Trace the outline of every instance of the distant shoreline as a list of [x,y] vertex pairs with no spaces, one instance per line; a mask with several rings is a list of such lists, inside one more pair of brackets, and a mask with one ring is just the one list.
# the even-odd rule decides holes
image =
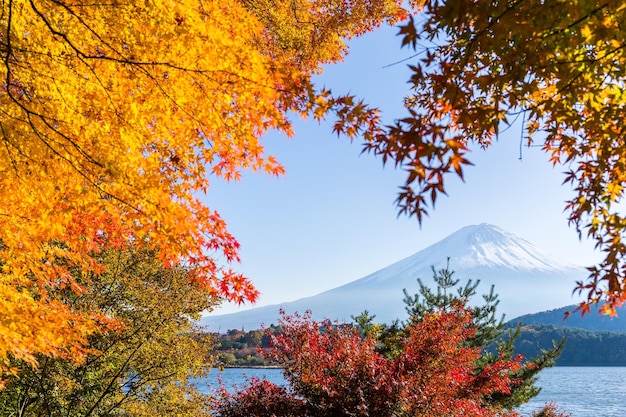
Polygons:
[[[597,367],[606,368],[614,367],[612,368],[622,368],[626,367],[626,364],[618,364],[614,365],[610,364],[597,364],[592,363],[588,364],[557,364],[551,367],[566,368],[580,368],[584,367],[591,368]],[[253,366],[239,365],[237,366],[224,366],[223,368],[217,367],[210,368],[214,370],[229,369],[283,369],[283,367],[277,365],[257,366]]]
[[[224,366],[224,369],[282,369],[284,368],[278,365],[271,365],[255,366],[235,365],[231,365],[227,366]],[[212,368],[215,369],[220,369],[218,368]]]

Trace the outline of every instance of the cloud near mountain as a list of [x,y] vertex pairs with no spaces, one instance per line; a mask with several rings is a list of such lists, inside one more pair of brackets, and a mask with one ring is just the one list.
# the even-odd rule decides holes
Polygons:
[[[278,318],[280,307],[289,313],[311,310],[316,319],[326,318],[349,321],[352,315],[357,315],[365,310],[376,315],[377,322],[390,322],[397,318],[406,318],[403,300],[403,288],[412,293],[417,291],[417,277],[428,286],[432,281],[432,268],[444,268],[449,257],[450,266],[462,283],[468,279],[479,280],[478,295],[488,293],[492,284],[500,299],[498,311],[505,314],[508,320],[521,315],[552,309],[575,303],[579,300],[571,295],[576,281],[584,278],[588,274],[584,268],[567,263],[540,250],[531,243],[493,225],[482,224],[465,227],[423,250],[365,277],[328,291],[309,297],[276,305],[260,307],[232,314],[206,316],[201,321],[211,331],[225,331],[232,328],[257,329],[262,323],[268,326]],[[480,298],[473,302],[480,303]]]

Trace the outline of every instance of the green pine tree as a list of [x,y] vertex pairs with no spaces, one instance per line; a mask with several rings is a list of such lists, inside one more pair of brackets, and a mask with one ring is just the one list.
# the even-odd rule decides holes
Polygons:
[[[404,297],[408,319],[404,322],[396,321],[389,325],[378,325],[373,322],[375,317],[366,312],[353,318],[356,325],[364,335],[370,334],[379,340],[377,350],[389,358],[400,352],[405,330],[410,325],[421,321],[424,316],[435,311],[447,310],[460,305],[468,305],[471,298],[475,296],[480,281],[468,280],[464,285],[460,285],[460,280],[453,277],[455,272],[449,269],[449,262],[444,268],[437,270],[432,267],[435,290],[432,289],[417,278],[419,288],[417,293],[411,295],[405,288]],[[467,341],[472,347],[480,347],[484,350],[481,359],[475,364],[477,373],[500,358],[511,359],[514,355],[514,345],[520,334],[520,327],[506,330],[503,314],[499,319],[496,313],[499,300],[492,286],[488,294],[483,295],[483,302],[479,305],[472,305],[473,325],[477,330],[473,338]],[[510,393],[498,393],[488,400],[509,410],[527,402],[540,392],[540,388],[535,385],[539,372],[547,367],[552,367],[564,348],[564,338],[550,350],[544,350],[535,358],[525,358],[523,366],[512,375],[518,381]]]

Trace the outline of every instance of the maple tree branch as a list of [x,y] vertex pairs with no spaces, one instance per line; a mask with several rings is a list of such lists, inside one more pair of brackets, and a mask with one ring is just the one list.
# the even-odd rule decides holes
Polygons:
[[0,122],[0,128],[2,132],[3,144],[5,148],[7,154],[10,160],[14,173],[17,178],[20,178],[20,175],[16,160],[13,155],[11,149],[12,147],[16,151],[23,156],[25,156],[21,149],[11,142],[7,134],[4,124]]
[[68,6],[64,3],[60,1],[56,0],[49,0],[53,3],[58,5],[62,8],[66,10],[70,15],[77,19],[79,23],[83,26],[101,42],[114,52],[121,57],[125,57],[122,53],[118,51],[97,32],[88,24],[84,20],[81,16],[77,14]]
[[608,7],[609,3],[608,2],[601,5],[587,14],[581,17],[564,28],[560,28],[547,33],[543,38],[546,38],[560,34],[568,31],[584,21],[588,19],[593,15],[599,12]]
[[[5,81],[7,94],[15,104],[16,104],[26,113],[28,122],[33,130],[46,146],[63,159],[70,163],[68,158],[61,156],[42,136],[35,125],[31,117],[34,116],[43,122],[47,127],[67,141],[80,153],[87,158],[87,160],[96,165],[102,167],[99,163],[81,148],[74,140],[67,136],[50,124],[49,118],[26,107],[13,93],[11,87],[12,86],[11,75],[13,72],[11,68],[10,61],[12,53],[11,42],[11,34],[13,5],[13,0],[9,0],[9,10],[6,36],[7,40],[7,51],[5,55],[5,65],[7,73]],[[72,166],[79,169],[72,164]]]
[[[13,0],[9,0],[8,15],[8,21],[6,33],[7,41],[7,50],[4,61],[7,73],[5,78],[7,94],[13,102],[25,112],[26,118],[24,121],[30,125],[34,134],[38,137],[43,144],[58,157],[67,163],[96,189],[103,194],[120,202],[126,205],[140,214],[142,210],[117,196],[105,190],[82,169],[75,164],[68,156],[63,155],[56,149],[51,144],[48,139],[53,140],[38,129],[32,117],[35,117],[42,121],[47,127],[69,143],[90,162],[102,169],[103,166],[82,149],[76,142],[51,124],[47,117],[28,108],[14,95],[11,89],[12,84],[11,77],[12,72],[10,61],[12,53],[11,42],[11,35],[13,4]],[[39,14],[52,32],[62,37],[77,51],[64,35],[55,31],[45,17],[36,8],[32,0],[30,2],[34,11]]]

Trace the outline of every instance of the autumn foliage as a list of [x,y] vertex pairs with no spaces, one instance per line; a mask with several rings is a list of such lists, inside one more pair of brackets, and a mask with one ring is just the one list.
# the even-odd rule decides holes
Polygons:
[[284,374],[289,384],[288,390],[273,386],[269,382],[254,381],[251,387],[231,395],[225,392],[218,408],[221,417],[254,416],[271,416],[271,412],[253,412],[259,403],[266,404],[269,410],[281,410],[278,403],[273,405],[274,398],[281,403],[292,401],[299,404],[297,410],[276,415],[295,416],[449,416],[494,416],[517,415],[489,402],[489,397],[497,393],[508,393],[515,381],[510,375],[521,366],[521,358],[506,360],[501,358],[479,372],[475,372],[474,362],[481,356],[481,349],[465,344],[475,333],[470,310],[460,307],[451,310],[434,312],[410,327],[402,345],[401,353],[396,358],[387,358],[376,350],[376,340],[370,336],[364,338],[354,326],[334,323],[312,321],[309,315],[283,317],[281,331],[272,336],[273,346],[269,357],[284,366]]
[[[453,277],[454,273],[448,267],[433,271],[436,289],[432,290],[418,279],[419,292],[413,295],[405,291],[405,301],[409,320],[379,325],[367,311],[355,317],[353,324],[313,321],[310,314],[283,316],[278,325],[265,330],[272,346],[262,351],[269,360],[282,366],[287,385],[279,386],[268,381],[252,379],[246,387],[231,393],[223,386],[215,410],[220,417],[262,417],[383,416],[406,417],[517,416],[515,408],[527,402],[540,392],[535,385],[539,371],[553,365],[562,348],[562,344],[533,358],[523,358],[513,353],[513,344],[519,335],[518,331],[505,331],[503,320],[497,321],[495,313],[499,298],[493,291],[483,296],[484,303],[471,309],[464,306],[474,297],[478,282],[470,280],[463,286]],[[567,417],[552,402],[532,416]]]
[[[7,356],[34,362],[36,353],[80,358],[87,337],[115,325],[105,316],[78,310],[47,295],[51,290],[68,287],[78,294],[85,290],[70,271],[101,273],[104,267],[95,255],[104,249],[154,249],[163,265],[186,264],[191,280],[213,296],[238,302],[254,301],[258,293],[247,279],[230,268],[238,259],[238,244],[216,211],[204,205],[198,198],[209,189],[211,176],[237,180],[242,169],[260,170],[276,176],[284,171],[278,162],[265,154],[260,139],[270,128],[292,135],[289,112],[321,118],[333,110],[345,116],[335,129],[351,134],[364,131],[377,122],[377,112],[359,107],[348,97],[334,97],[330,91],[317,90],[310,79],[321,63],[339,61],[345,52],[344,39],[367,31],[384,22],[393,22],[405,15],[398,1],[371,2],[356,0],[341,3],[341,7],[324,7],[323,2],[269,2],[262,8],[253,2],[230,0],[193,0],[97,3],[71,0],[14,0],[3,3],[0,18],[1,88],[0,105],[0,296],[3,309],[0,318],[0,371],[8,370]],[[309,31],[286,32],[293,21],[304,22]]]
[[587,295],[587,302],[580,305],[587,312],[590,304],[606,299],[605,312],[611,314],[626,298],[626,245],[624,241],[626,217],[619,203],[623,200],[626,180],[626,151],[624,138],[626,62],[626,4],[621,0],[558,1],[526,0],[504,2],[487,0],[465,1],[418,0],[411,3],[418,9],[414,18],[399,27],[403,45],[414,48],[417,58],[410,65],[410,91],[404,99],[407,115],[400,118],[383,134],[374,136],[365,146],[385,161],[405,169],[407,176],[398,199],[400,210],[421,220],[445,189],[445,177],[450,174],[463,178],[463,169],[469,165],[469,148],[488,148],[505,128],[517,121],[522,122],[521,135],[526,143],[541,147],[553,163],[565,170],[564,183],[573,186],[573,197],[564,205],[570,221],[582,236],[585,232],[605,254],[604,260],[590,269],[589,280],[578,283],[578,289]]
[[[0,374],[14,373],[13,359],[35,365],[40,355],[80,360],[90,353],[87,341],[119,326],[119,321],[104,313],[78,308],[50,294],[66,289],[78,295],[89,291],[90,276],[107,270],[98,255],[109,250],[152,251],[164,267],[185,266],[189,280],[215,300],[254,301],[259,294],[248,279],[231,268],[238,259],[238,244],[217,212],[200,201],[213,178],[237,180],[246,168],[280,176],[283,167],[265,152],[260,138],[271,129],[292,135],[291,115],[321,119],[336,114],[335,133],[364,136],[369,150],[407,169],[408,178],[399,199],[401,210],[421,217],[444,189],[445,174],[462,175],[470,143],[487,147],[497,137],[501,124],[522,115],[528,140],[541,143],[555,164],[567,165],[566,181],[572,183],[577,194],[566,206],[576,227],[589,233],[606,253],[605,261],[591,269],[590,281],[579,285],[592,302],[606,297],[608,313],[626,297],[626,246],[622,241],[626,220],[618,209],[626,179],[622,138],[625,28],[626,7],[620,2],[523,0],[515,2],[414,1],[407,4],[422,14],[402,26],[403,43],[424,52],[412,68],[411,93],[405,101],[409,114],[385,131],[380,125],[379,113],[351,96],[337,96],[314,85],[311,76],[321,71],[321,64],[340,61],[347,51],[345,40],[409,16],[399,0],[284,1],[194,0],[95,3],[78,0],[11,0],[3,3],[0,18],[0,142]],[[382,389],[377,379],[367,390]],[[478,381],[463,381],[478,391]],[[472,354],[451,349],[463,358]]]
[[78,295],[69,288],[51,290],[47,296],[79,311],[96,312],[116,320],[118,326],[113,331],[91,335],[88,341],[89,350],[79,361],[74,358],[52,357],[37,353],[35,366],[25,360],[10,358],[10,365],[18,370],[18,375],[7,377],[5,386],[0,392],[0,415],[28,417],[88,417],[122,415],[138,417],[210,417],[210,398],[197,390],[193,384],[194,379],[205,377],[214,363],[212,336],[202,332],[196,323],[203,311],[210,310],[217,304],[214,298],[190,282],[186,268],[179,266],[166,268],[151,251],[107,251],[98,255],[98,261],[108,268],[100,274],[74,272],[76,280],[85,286],[85,291]]

